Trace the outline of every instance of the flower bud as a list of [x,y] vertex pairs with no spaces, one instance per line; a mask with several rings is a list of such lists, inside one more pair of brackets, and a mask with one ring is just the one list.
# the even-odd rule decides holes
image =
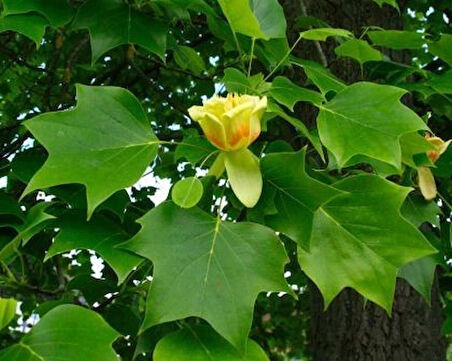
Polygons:
[[[437,189],[434,177],[429,167],[423,166],[418,169],[418,182],[420,190],[422,194],[426,200],[431,200],[435,198],[437,193]],[[431,137],[427,135],[426,138],[436,149],[427,152],[427,156],[434,164],[439,158],[447,149],[451,140],[444,142],[441,138],[437,137]]]

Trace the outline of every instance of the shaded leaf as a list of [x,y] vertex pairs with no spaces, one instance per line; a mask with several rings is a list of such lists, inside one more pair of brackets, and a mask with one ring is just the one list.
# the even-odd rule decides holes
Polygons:
[[[264,194],[268,193],[273,195],[273,204],[277,211],[265,216],[265,223],[273,229],[286,235],[296,242],[305,249],[309,249],[309,242],[314,214],[321,205],[342,193],[341,192],[308,176],[305,170],[305,161],[306,149],[296,153],[276,153],[270,154],[263,158],[261,162],[264,179]],[[257,205],[257,209],[261,209],[264,214],[268,200],[264,199]]]
[[67,1],[55,0],[3,0],[4,14],[22,14],[32,12],[36,12],[45,17],[53,27],[59,27],[68,23],[72,18],[75,12],[73,8],[69,5]]
[[[72,25],[74,29],[88,29],[91,37],[92,58],[92,62],[95,63],[99,57],[108,51],[118,46],[126,44],[136,44],[157,55],[163,60],[166,50],[167,30],[167,25],[158,20],[151,18],[127,5],[121,0],[87,0],[79,9]],[[102,9],[102,17],[103,21],[99,21],[99,9]]]
[[437,56],[443,60],[450,65],[452,65],[452,34],[442,34],[440,40],[436,42],[432,43],[429,44],[428,48],[430,52],[431,53],[436,56]]
[[272,83],[270,90],[270,95],[277,101],[282,104],[286,106],[293,111],[295,104],[300,101],[308,102],[312,104],[320,104],[324,101],[324,97],[320,93],[298,86],[285,77],[279,76],[274,79]]
[[153,357],[154,361],[186,361],[189,354],[191,360],[202,361],[268,361],[268,358],[258,344],[251,340],[249,340],[247,347],[246,355],[242,355],[208,326],[196,326],[174,332],[167,335],[158,343],[154,352]]
[[177,46],[174,51],[174,59],[179,66],[183,69],[187,69],[191,70],[195,74],[201,74],[206,68],[204,61],[200,55],[192,48],[185,46]]
[[370,31],[366,33],[372,41],[373,45],[385,47],[398,50],[403,49],[420,49],[427,42],[424,38],[424,34],[423,33],[407,31],[395,30],[382,30],[380,31]]
[[60,230],[53,243],[46,254],[45,261],[58,254],[64,253],[76,249],[87,249],[92,250],[99,254],[114,270],[118,277],[118,283],[122,283],[129,273],[142,262],[142,258],[115,247],[120,243],[124,242],[128,237],[121,227],[111,221],[106,217],[96,213],[88,223],[82,213],[73,211],[67,213],[58,218],[57,224]]
[[337,93],[346,88],[346,84],[345,84],[335,76],[327,69],[320,64],[313,61],[292,57],[291,60],[292,64],[302,67],[305,72],[308,79],[312,81],[320,90],[324,94],[328,93],[329,91],[333,91]]
[[41,16],[36,14],[21,14],[17,15],[12,15],[4,16],[0,17],[0,33],[7,31],[12,31],[17,32],[27,37],[35,42],[37,47],[39,47],[45,33],[45,30],[48,24],[47,20]]

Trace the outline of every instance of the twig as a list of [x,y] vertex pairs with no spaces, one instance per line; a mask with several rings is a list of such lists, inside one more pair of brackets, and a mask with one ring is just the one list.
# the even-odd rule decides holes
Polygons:
[[[320,44],[319,41],[315,40],[314,43],[321,60],[323,66],[326,67],[328,66],[328,62],[326,57]],[[305,5],[304,0],[299,0],[300,7],[303,15],[306,16],[308,16],[307,9]],[[312,26],[309,26],[309,29],[312,29]]]

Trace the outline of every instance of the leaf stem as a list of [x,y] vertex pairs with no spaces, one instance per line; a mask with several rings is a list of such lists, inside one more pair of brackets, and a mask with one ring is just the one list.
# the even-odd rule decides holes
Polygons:
[[237,48],[237,50],[239,54],[239,60],[243,70],[247,69],[246,68],[243,59],[242,50],[239,43],[238,39],[235,32],[233,28],[231,26],[231,32],[232,30],[234,40]]
[[452,206],[438,190],[437,193],[440,198],[449,209],[451,212],[452,210]]
[[254,54],[254,50],[256,38],[254,37],[253,36],[252,41],[250,55],[249,63],[248,68],[247,77],[250,77],[251,73],[253,60]]
[[265,81],[273,75],[276,71],[287,59],[291,53],[302,39],[302,35],[300,34],[299,36],[287,53],[284,56],[270,73],[265,77],[263,81]]

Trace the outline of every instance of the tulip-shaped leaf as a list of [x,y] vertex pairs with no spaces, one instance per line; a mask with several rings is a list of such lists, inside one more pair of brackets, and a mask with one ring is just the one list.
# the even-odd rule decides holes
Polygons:
[[153,361],[187,361],[187,355],[190,355],[190,360],[203,361],[268,361],[268,358],[263,350],[254,341],[250,340],[247,345],[246,355],[242,355],[235,349],[224,339],[207,326],[197,326],[185,329],[169,334],[159,341],[153,355]]
[[365,82],[359,82],[348,87],[339,93],[327,104],[320,106],[320,112],[317,120],[320,138],[323,144],[334,154],[339,167],[344,166],[350,158],[358,154],[371,157],[399,168],[401,164],[402,156],[400,141],[400,137],[404,134],[428,128],[421,118],[398,100],[406,91],[396,87]]
[[4,15],[15,14],[21,14],[33,12],[39,13],[47,19],[53,27],[59,27],[68,23],[75,13],[74,8],[69,5],[67,1],[55,0],[3,0],[4,11]]
[[114,87],[94,87],[78,85],[77,90],[78,105],[72,110],[42,114],[24,123],[34,136],[49,152],[49,158],[30,181],[23,194],[25,195],[35,190],[61,184],[78,183],[85,185],[87,193],[88,215],[91,215],[96,207],[118,190],[131,186],[139,179],[156,154],[158,141],[149,126],[146,114],[137,99],[127,90]]
[[14,31],[23,35],[34,41],[38,48],[45,33],[45,30],[48,24],[47,20],[41,16],[37,14],[19,14],[17,15],[11,15],[0,17],[0,33],[7,31]]
[[[80,7],[74,20],[73,27],[77,29],[88,29],[90,33],[93,63],[104,53],[118,46],[126,44],[136,44],[157,55],[163,59],[166,50],[167,30],[167,25],[132,8],[121,0],[88,0]],[[102,21],[99,21],[99,10],[102,14]]]
[[234,192],[238,199],[247,207],[251,208],[255,206],[259,199],[262,191],[262,177],[259,164],[259,160],[249,149],[243,149],[238,151],[224,153],[224,161],[229,181]]
[[418,230],[401,216],[400,209],[407,195],[412,189],[399,186],[375,175],[360,175],[344,179],[333,186],[346,193],[334,198],[316,211],[313,218],[313,223],[309,253],[299,248],[298,257],[302,268],[321,290],[327,307],[334,297],[345,287],[352,287],[365,297],[391,312],[397,273],[401,267],[410,262],[437,252]]
[[196,208],[184,210],[168,201],[150,211],[140,221],[143,229],[123,247],[151,260],[154,265],[154,277],[148,297],[145,321],[142,326],[143,330],[155,325],[192,316],[201,317],[211,324],[214,329],[241,351],[245,350],[252,319],[255,298],[261,291],[283,291],[288,292],[289,288],[283,276],[283,271],[287,258],[282,245],[272,230],[258,224],[243,222],[238,223],[224,222]]
[[114,330],[96,313],[82,307],[71,305],[63,305],[55,308],[47,313],[30,332],[21,339],[20,343],[0,351],[0,361],[22,361],[26,360],[37,361],[80,360],[113,361],[118,361],[117,355],[110,344],[120,335]]

